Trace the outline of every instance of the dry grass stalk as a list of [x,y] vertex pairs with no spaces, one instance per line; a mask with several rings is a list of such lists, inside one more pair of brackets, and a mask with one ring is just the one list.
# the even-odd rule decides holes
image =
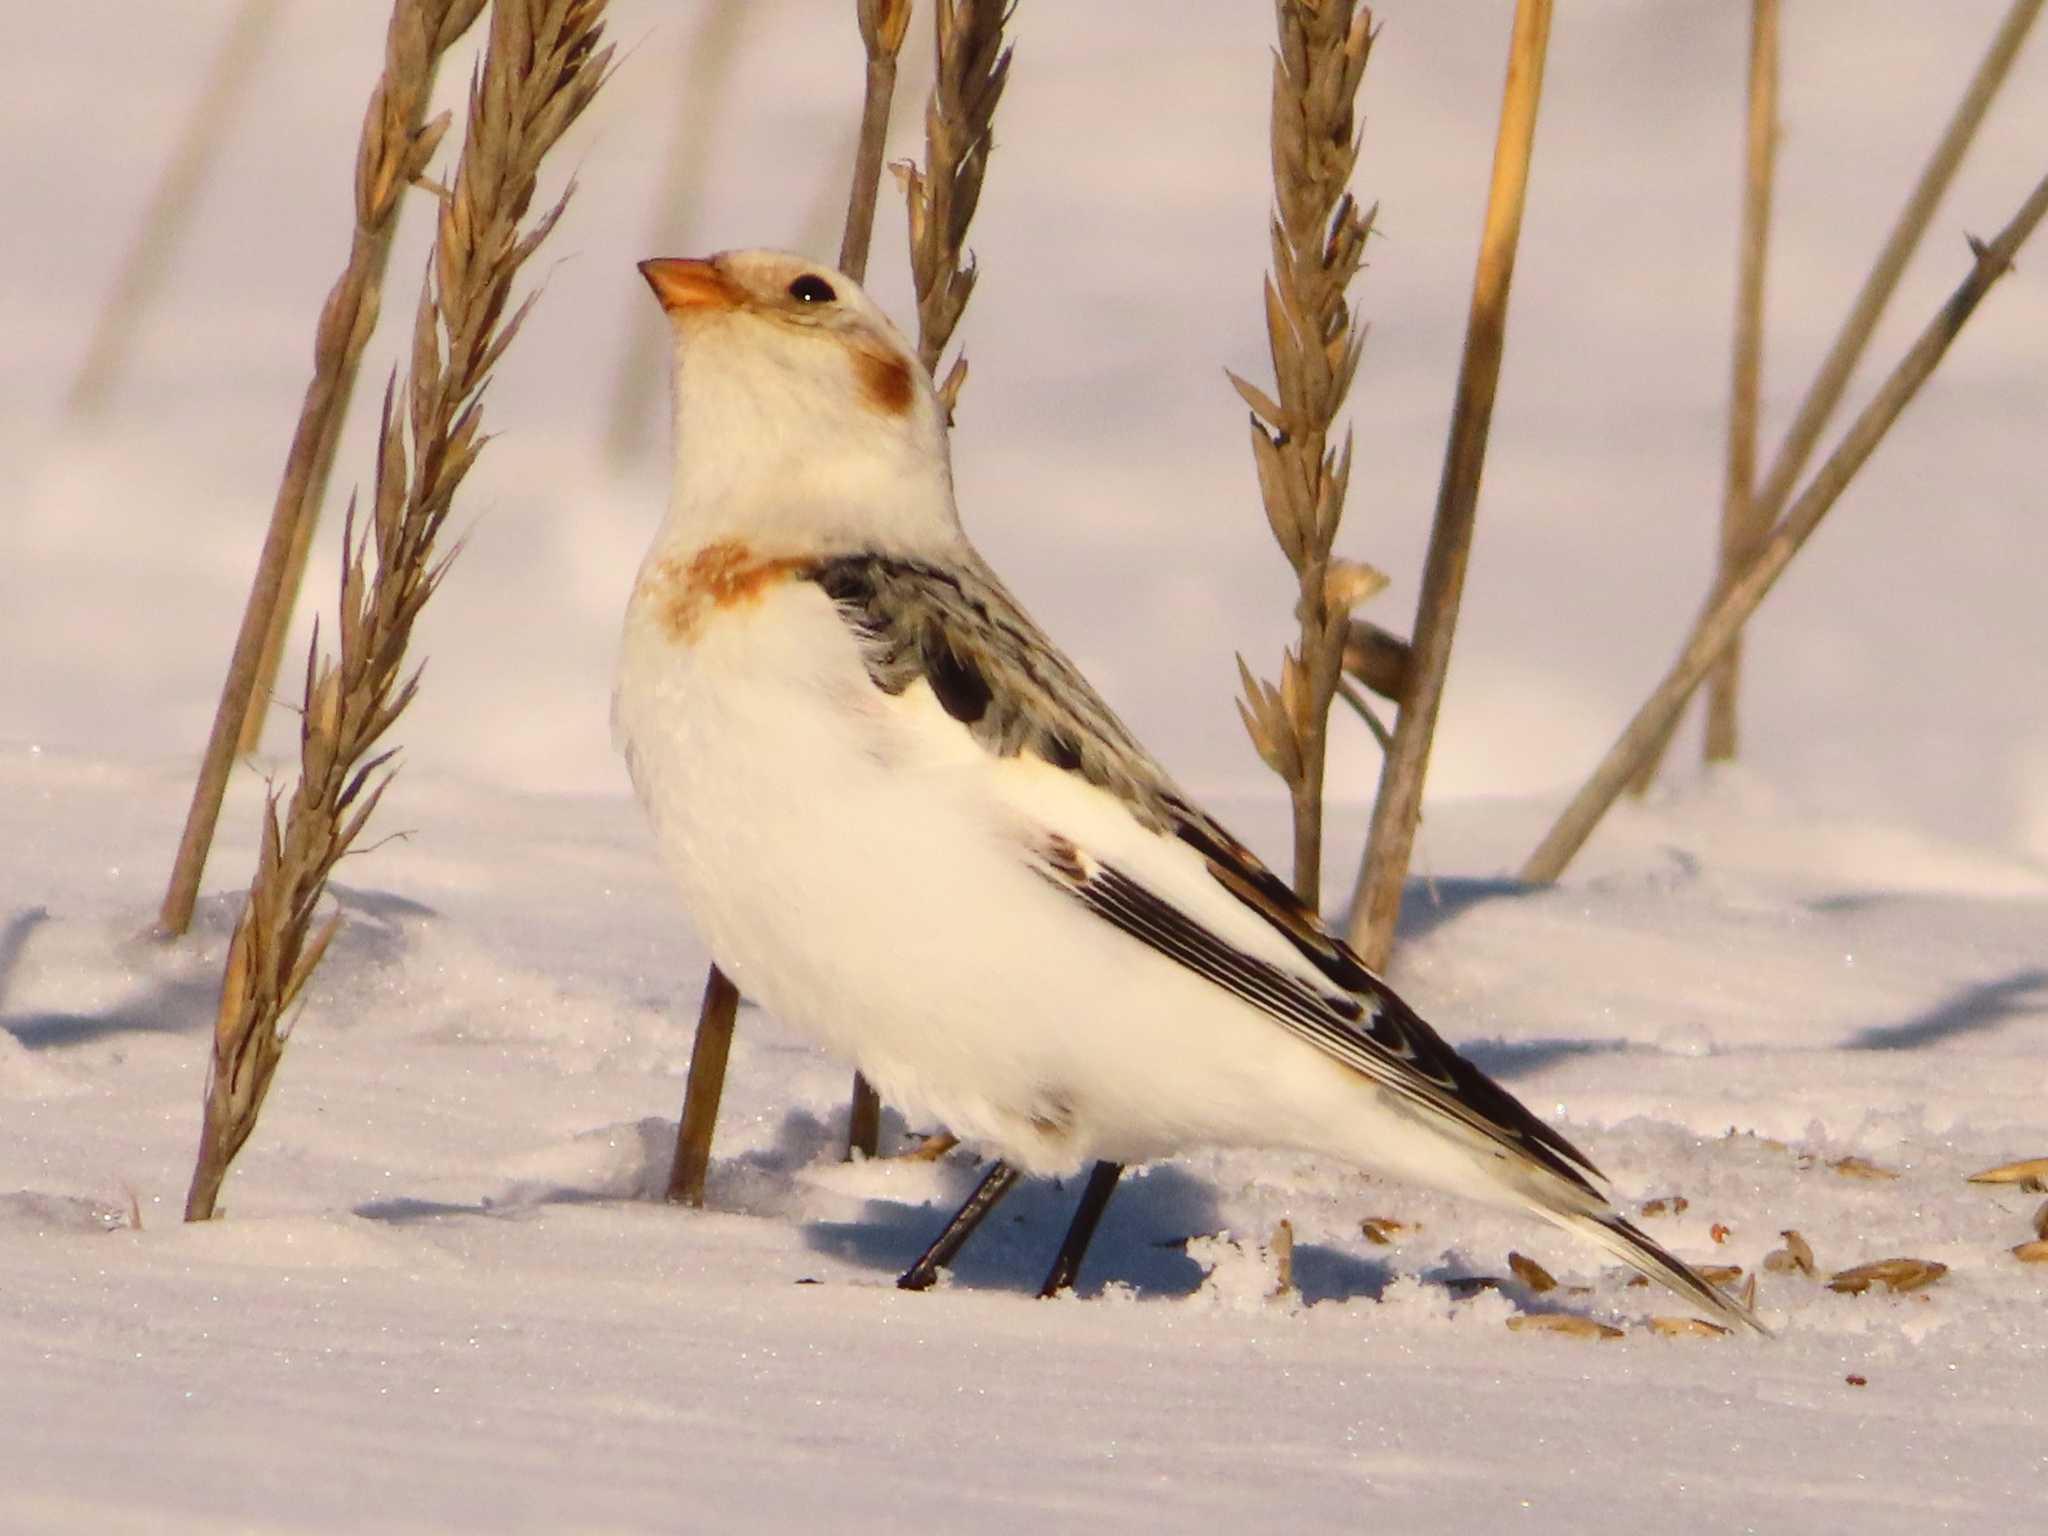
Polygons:
[[1383,969],[1389,959],[1419,818],[1425,773],[1447,670],[1474,529],[1476,505],[1505,337],[1507,307],[1525,197],[1552,10],[1551,0],[1517,0],[1489,193],[1454,410],[1413,633],[1413,654],[1393,746],[1383,766],[1365,853],[1352,903],[1348,937],[1367,965]]
[[679,1121],[676,1149],[664,1197],[668,1202],[702,1208],[709,1156],[729,1060],[740,996],[736,987],[714,963],[708,970],[686,1079],[685,1098]]
[[137,337],[185,232],[233,116],[240,107],[281,11],[278,0],[244,0],[186,121],[184,132],[163,172],[120,267],[112,291],[97,312],[83,362],[66,394],[65,411],[73,416],[90,417],[101,411]]
[[1968,275],[1922,331],[1790,510],[1780,519],[1754,561],[1697,622],[1681,654],[1519,872],[1519,879],[1533,884],[1555,881],[1673,722],[1695,690],[1934,369],[1993,284],[2011,268],[2014,256],[2048,211],[2048,177],[2038,183],[2008,225],[1988,244],[1972,240],[1975,261]]
[[[1746,131],[1746,168],[1721,531],[1719,579],[1723,587],[1748,565],[1770,526],[1758,518],[1755,496],[1756,446],[1764,334],[1763,323],[1764,286],[1777,137],[1779,0],[1752,0]],[[1740,639],[1726,654],[1710,678],[1704,756],[1708,762],[1733,760],[1737,746]]]
[[[1880,320],[1899,281],[2042,6],[2043,0],[2014,0],[1893,225],[1801,403],[1777,454],[1752,499],[1752,521],[1761,534],[1776,525]],[[1675,716],[1632,779],[1632,789],[1646,791],[1678,722]],[[1710,608],[1730,576],[1724,561],[1723,582],[1708,599]]]
[[[858,281],[864,276],[872,233],[872,223],[896,70],[896,61],[910,18],[911,0],[855,0],[856,16],[867,59],[861,127],[838,266]],[[701,1207],[716,1121],[740,999],[737,989],[714,962],[708,969],[686,1080],[685,1099],[666,1194],[669,1202]],[[874,1155],[879,1145],[880,1102],[857,1072],[851,1094],[848,1151]],[[720,61],[736,36],[741,6],[735,1],[706,20],[705,55]],[[633,407],[622,403],[614,428],[623,428]],[[656,333],[648,328],[644,333],[652,347]],[[692,63],[702,79],[703,63]]]
[[[1007,79],[1012,50],[1004,46],[1003,30],[1009,14],[1008,0],[935,0],[935,76],[926,114],[926,168],[907,163],[894,166],[908,206],[910,262],[918,313],[918,350],[923,367],[937,381],[937,365],[971,297],[978,271],[965,246],[993,143],[993,117]],[[874,1156],[879,1146],[880,1100],[857,1072],[850,1099],[847,1155]],[[877,43],[900,42],[910,6],[860,0],[864,41],[872,24]],[[969,369],[962,354],[937,388],[949,427]],[[861,189],[856,182],[848,219],[857,208]],[[864,106],[863,147],[868,133],[868,110]],[[857,158],[856,177],[867,162]]]
[[432,266],[423,282],[405,391],[387,386],[369,530],[358,542],[350,509],[340,601],[338,656],[325,658],[316,639],[308,657],[301,729],[301,775],[281,824],[275,794],[265,808],[258,864],[225,964],[200,1150],[185,1211],[187,1221],[209,1219],[231,1160],[252,1131],[283,1049],[291,1009],[340,923],[338,913],[314,929],[315,912],[329,873],[364,828],[389,782],[388,752],[371,753],[417,691],[418,673],[403,675],[413,623],[449,567],[435,547],[454,495],[482,448],[482,392],[535,298],[508,310],[514,278],[555,224],[569,195],[526,224],[540,161],[591,100],[604,79],[611,50],[598,48],[604,0],[497,0],[491,11],[489,47],[470,89],[466,138],[452,187],[441,206]]
[[[926,115],[927,155],[923,170],[908,162],[894,167],[908,202],[910,262],[918,314],[918,349],[921,362],[936,382],[940,359],[971,296],[978,274],[964,241],[978,202],[992,144],[992,119],[1007,80],[1012,51],[1004,46],[1003,30],[1010,10],[1009,0],[935,0],[936,63],[934,84]],[[964,357],[958,357],[938,387],[949,421],[968,369]]]
[[911,0],[856,0],[857,18],[866,58],[863,106],[838,267],[859,282],[865,277],[900,52],[911,16]]
[[[267,722],[287,639],[303,584],[304,574],[326,498],[335,453],[349,414],[357,371],[353,363],[344,370],[335,407],[327,413],[286,562],[279,599],[274,608],[258,660],[236,753],[244,757],[258,751]],[[397,220],[394,216],[385,222],[371,248],[366,290],[373,296],[381,292],[388,267]],[[416,134],[424,122],[440,60],[438,54],[428,60],[426,85],[413,95],[410,131]]]
[[1373,40],[1371,11],[1351,0],[1275,0],[1279,39],[1272,76],[1271,149],[1275,207],[1270,226],[1273,266],[1264,286],[1264,310],[1278,401],[1233,373],[1228,377],[1251,410],[1251,441],[1267,523],[1297,576],[1299,640],[1282,656],[1279,686],[1255,678],[1240,659],[1240,714],[1259,755],[1289,788],[1294,832],[1294,888],[1310,908],[1320,908],[1323,791],[1329,711],[1342,675],[1351,610],[1386,585],[1379,571],[1332,557],[1351,466],[1351,437],[1335,452],[1328,444],[1361,356],[1365,330],[1350,313],[1346,295],[1363,262],[1374,210],[1359,208],[1349,189],[1361,142],[1355,107]]
[[426,167],[449,123],[447,115],[423,123],[424,105],[439,58],[472,24],[484,0],[395,0],[387,36],[385,68],[371,95],[359,140],[353,185],[354,226],[348,259],[323,306],[315,334],[313,371],[292,440],[158,921],[162,934],[182,935],[189,925],[264,646],[283,593],[296,529],[307,512],[321,451],[345,407],[363,348],[375,326],[379,299],[377,283],[403,191]]

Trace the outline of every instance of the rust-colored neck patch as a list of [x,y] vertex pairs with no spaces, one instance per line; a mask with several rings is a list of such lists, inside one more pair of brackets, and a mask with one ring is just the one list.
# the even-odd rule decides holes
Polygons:
[[797,557],[768,558],[757,555],[744,541],[733,539],[708,544],[686,562],[679,557],[665,557],[654,564],[640,582],[639,599],[651,606],[662,628],[679,643],[690,644],[708,616],[759,600],[770,589],[790,580],[806,569],[811,562]]
[[901,416],[909,410],[914,394],[913,378],[908,363],[892,353],[859,345],[853,349],[856,374],[864,400],[873,408],[886,416]]

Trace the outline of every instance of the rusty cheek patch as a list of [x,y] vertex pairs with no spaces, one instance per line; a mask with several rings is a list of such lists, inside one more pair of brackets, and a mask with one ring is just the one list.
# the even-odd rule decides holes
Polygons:
[[914,391],[910,368],[901,358],[862,347],[853,351],[856,375],[865,401],[880,413],[891,416],[900,416],[909,410]]
[[670,558],[659,563],[646,579],[645,592],[663,628],[677,641],[690,642],[708,615],[757,600],[771,588],[790,579],[804,568],[806,562],[791,557],[767,558],[757,556],[742,540],[725,540],[707,546],[686,562]]

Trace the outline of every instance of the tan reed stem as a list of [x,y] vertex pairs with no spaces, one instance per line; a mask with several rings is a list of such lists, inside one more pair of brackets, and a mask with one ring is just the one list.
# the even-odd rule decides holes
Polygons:
[[1270,222],[1273,268],[1264,285],[1264,308],[1278,401],[1232,373],[1227,376],[1251,410],[1251,440],[1266,520],[1297,577],[1297,643],[1282,655],[1279,685],[1255,678],[1240,658],[1240,716],[1262,760],[1288,785],[1292,812],[1294,888],[1304,904],[1320,908],[1324,780],[1329,712],[1342,674],[1351,610],[1386,585],[1377,570],[1332,556],[1350,473],[1353,442],[1348,432],[1340,452],[1327,446],[1361,355],[1365,331],[1350,312],[1346,293],[1361,267],[1375,210],[1361,210],[1348,190],[1361,144],[1355,109],[1373,39],[1371,11],[1353,0],[1276,0],[1278,32],[1272,85],[1271,150],[1275,211]]
[[[360,350],[356,358],[347,361],[338,380],[334,406],[326,412],[305,493],[305,500],[295,520],[278,601],[271,614],[237,745],[237,756],[248,756],[260,749],[286,641],[303,586],[304,574],[326,496],[337,446],[348,421],[359,370]],[[382,294],[398,221],[395,216],[385,222],[370,249],[366,291],[372,295]],[[426,85],[414,97],[410,130],[416,134],[424,120],[440,61],[438,54],[428,60]]]
[[[908,163],[895,167],[908,204],[911,267],[918,312],[919,356],[935,380],[937,364],[972,294],[978,271],[964,241],[977,204],[992,142],[992,118],[1007,79],[1011,54],[1002,41],[1009,0],[935,0],[935,79],[926,114],[926,169]],[[858,1072],[851,1091],[847,1155],[874,1156],[879,1146],[881,1100]],[[949,425],[968,371],[964,355],[958,357],[937,390]],[[897,31],[908,22],[907,3]]]
[[281,10],[277,0],[244,0],[186,121],[183,134],[163,172],[120,267],[111,294],[98,311],[83,361],[66,395],[65,411],[75,417],[90,417],[102,410],[184,237],[200,191],[218,153],[228,125],[241,104]]
[[1551,0],[1517,0],[1491,183],[1452,422],[1420,593],[1407,680],[1391,751],[1386,755],[1350,919],[1349,939],[1370,967],[1382,969],[1389,959],[1419,816],[1426,768],[1441,700],[1473,535],[1478,494],[1505,337],[1507,305],[1522,217],[1552,11]]
[[[900,50],[911,18],[911,0],[857,0],[858,19],[866,56],[864,99],[845,227],[839,254],[839,268],[859,282],[865,277]],[[872,1157],[879,1149],[881,1105],[879,1095],[857,1070],[849,1092],[847,1158],[857,1152]]]
[[1698,620],[1683,651],[1519,872],[1521,881],[1544,884],[1556,880],[1698,686],[1938,363],[1993,283],[2010,268],[2016,252],[2048,211],[2048,177],[2043,177],[2005,229],[1988,246],[1972,241],[1977,257],[1968,276],[1934,316],[1785,516],[1778,522],[1753,561]]
[[[1777,136],[1779,0],[1753,0],[1747,93],[1746,164],[1721,531],[1719,582],[1724,587],[1752,561],[1771,524],[1758,518],[1755,497],[1756,445],[1763,348],[1763,303]],[[1731,761],[1737,754],[1741,649],[1738,635],[1709,678],[1704,757],[1707,762]]]
[[665,1194],[667,1202],[702,1208],[710,1152],[730,1054],[739,999],[738,989],[714,963],[708,970],[686,1081],[685,1099],[679,1122],[676,1149]]
[[[867,60],[861,126],[838,265],[858,282],[864,275],[872,234],[873,218],[899,52],[910,20],[911,0],[855,0],[856,16]],[[665,1198],[672,1203],[702,1207],[714,1134],[740,999],[738,990],[714,962],[708,969],[686,1080],[685,1099]],[[872,1156],[879,1143],[879,1099],[856,1072],[849,1111],[849,1156],[855,1146]]]
[[[1771,465],[1754,495],[1754,520],[1760,528],[1776,524],[1876,328],[1899,281],[2042,6],[2043,0],[2014,0],[1907,199],[1803,399]],[[1675,716],[1637,772],[1633,788],[1646,790],[1678,724]]]
[[347,263],[323,305],[315,334],[313,371],[292,440],[157,924],[164,936],[181,935],[189,926],[265,640],[283,588],[296,526],[305,512],[317,458],[375,323],[379,298],[373,275],[380,269],[379,244],[388,243],[400,195],[426,166],[448,125],[447,114],[421,126],[421,110],[437,59],[473,22],[484,0],[394,0],[383,72],[371,95],[360,137],[353,184],[354,226]]
[[858,283],[865,278],[900,52],[911,16],[911,0],[857,0],[857,17],[866,58],[863,106],[838,267]]
[[185,1211],[187,1221],[210,1219],[231,1160],[253,1130],[289,1030],[288,1014],[340,924],[338,913],[312,928],[328,874],[358,837],[390,782],[390,750],[371,754],[418,690],[419,672],[404,673],[413,624],[449,567],[435,545],[461,483],[482,449],[482,393],[537,295],[508,310],[514,278],[559,218],[569,196],[526,223],[541,161],[602,85],[611,54],[599,46],[604,0],[494,0],[488,46],[469,93],[467,132],[451,190],[441,204],[435,248],[416,312],[410,371],[401,397],[395,376],[386,390],[369,530],[357,541],[352,503],[345,532],[336,657],[322,656],[317,634],[308,656],[301,721],[301,772],[281,825],[274,793],[266,804],[257,867],[229,947],[218,1010],[200,1146]]

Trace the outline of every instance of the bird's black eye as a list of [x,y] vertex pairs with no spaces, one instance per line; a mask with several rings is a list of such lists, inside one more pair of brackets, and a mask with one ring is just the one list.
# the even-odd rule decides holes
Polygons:
[[837,297],[833,288],[827,281],[813,274],[804,274],[791,282],[786,290],[790,297],[804,304],[832,303]]

